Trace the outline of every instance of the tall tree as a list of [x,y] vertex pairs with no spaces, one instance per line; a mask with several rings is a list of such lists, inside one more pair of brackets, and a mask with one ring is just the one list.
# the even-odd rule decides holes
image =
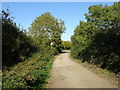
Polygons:
[[[31,25],[31,27],[29,29],[29,34],[35,41],[36,39],[36,41],[40,46],[45,45],[43,46],[47,45],[51,45],[52,42],[52,46],[55,48],[56,52],[56,53],[61,52],[61,36],[63,32],[64,34],[65,29],[64,22],[60,19],[59,21],[58,19],[53,17],[51,14],[52,13],[46,12],[48,13],[45,13],[35,19]],[[42,50],[42,47],[41,48]]]

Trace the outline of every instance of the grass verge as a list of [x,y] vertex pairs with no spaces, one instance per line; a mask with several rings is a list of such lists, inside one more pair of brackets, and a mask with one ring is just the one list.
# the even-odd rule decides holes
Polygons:
[[10,68],[5,68],[7,69],[3,70],[2,75],[2,87],[3,89],[18,88],[27,88],[25,89],[33,88],[31,89],[36,88],[45,88],[45,84],[50,75],[49,76],[49,71],[51,68],[53,61],[53,56],[49,55],[46,56],[46,55],[39,54],[41,53],[39,52],[35,54],[31,57],[24,61],[19,63],[16,65]]
[[74,59],[71,55],[69,55],[71,59],[80,64],[84,67],[96,74],[103,78],[107,80],[115,85],[118,85],[118,79],[116,75],[115,74],[115,73],[110,72],[106,69],[99,68],[99,67],[91,63],[86,62],[82,62],[82,61],[78,59]]

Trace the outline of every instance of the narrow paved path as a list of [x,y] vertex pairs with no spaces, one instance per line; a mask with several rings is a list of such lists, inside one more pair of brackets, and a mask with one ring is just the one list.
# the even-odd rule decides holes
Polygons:
[[94,73],[90,71],[81,65],[77,63],[72,60],[71,59],[69,56],[69,52],[65,52],[57,56],[56,57],[54,62],[53,65],[51,72],[51,78],[49,79],[49,83],[48,87],[51,88],[117,88],[117,86],[111,84],[111,83],[104,79],[100,77]]

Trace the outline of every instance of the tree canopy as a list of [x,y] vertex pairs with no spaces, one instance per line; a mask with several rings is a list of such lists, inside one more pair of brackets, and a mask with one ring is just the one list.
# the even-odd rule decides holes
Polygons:
[[99,4],[101,5],[94,5],[89,7],[88,9],[88,13],[85,13],[85,17],[87,20],[87,22],[81,21],[80,22],[80,23],[76,28],[74,31],[74,35],[71,38],[71,55],[76,58],[78,58],[85,62],[86,61],[90,62],[88,63],[93,63],[102,68],[105,68],[113,72],[118,73],[120,72],[120,41],[120,27],[119,23],[120,17],[119,19],[120,11],[119,6],[120,6],[118,2],[116,3],[115,3],[111,6],[105,5]]
[[44,45],[51,45],[52,42],[52,45],[54,48],[56,52],[57,53],[61,52],[61,36],[63,32],[64,34],[65,28],[64,23],[60,18],[60,20],[56,18],[55,18],[50,14],[52,13],[47,12],[43,14],[35,19],[31,25],[31,27],[29,29],[29,35],[40,45],[44,43]]
[[62,48],[65,50],[70,50],[71,44],[71,42],[69,41],[62,41]]

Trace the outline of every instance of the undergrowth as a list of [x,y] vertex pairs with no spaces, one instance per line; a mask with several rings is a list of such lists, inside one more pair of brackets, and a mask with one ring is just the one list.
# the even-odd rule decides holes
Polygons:
[[44,86],[46,82],[46,81],[49,77],[49,71],[52,65],[53,60],[53,56],[49,55],[51,54],[43,55],[40,53],[42,52],[39,52],[35,54],[34,55],[23,62],[21,62],[14,66],[10,68],[7,68],[3,71],[2,76],[2,88],[27,88],[25,89],[33,88],[31,89],[36,88],[45,88],[45,86]]

